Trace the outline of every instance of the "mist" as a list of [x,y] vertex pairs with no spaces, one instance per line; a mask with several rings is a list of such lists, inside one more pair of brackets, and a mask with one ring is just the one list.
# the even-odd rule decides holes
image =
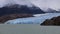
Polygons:
[[32,5],[34,5],[45,11],[49,8],[51,8],[57,10],[57,11],[60,10],[60,0],[0,0],[0,8],[8,4],[17,4],[22,5],[26,5],[30,7],[32,7]]

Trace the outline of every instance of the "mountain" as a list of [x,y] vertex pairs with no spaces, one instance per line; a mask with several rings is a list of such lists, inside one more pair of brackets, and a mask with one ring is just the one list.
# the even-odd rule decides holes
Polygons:
[[49,8],[48,8],[46,12],[47,13],[59,13],[60,11],[57,11],[53,9]]
[[44,12],[40,9],[40,8],[35,6],[29,7],[25,5],[23,5],[13,4],[15,5],[11,5],[7,6],[7,5],[1,8],[0,9],[0,16],[8,14],[15,14],[16,12],[16,14],[20,13],[21,15],[21,13],[25,14],[23,13],[30,14],[37,14],[46,13]]

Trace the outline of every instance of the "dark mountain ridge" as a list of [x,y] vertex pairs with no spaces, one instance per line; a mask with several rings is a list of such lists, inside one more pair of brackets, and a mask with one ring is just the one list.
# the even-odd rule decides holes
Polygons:
[[5,6],[1,8],[0,9],[0,16],[8,14],[19,14],[17,13],[22,14],[20,13],[25,14],[23,13],[28,14],[37,14],[46,13],[44,12],[40,9],[40,8],[35,6],[31,7],[25,6],[27,5],[23,5],[13,4],[15,5]]

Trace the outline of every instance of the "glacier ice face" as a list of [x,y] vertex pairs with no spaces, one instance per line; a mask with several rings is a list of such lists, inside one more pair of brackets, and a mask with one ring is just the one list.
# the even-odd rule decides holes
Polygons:
[[9,20],[4,23],[6,24],[40,24],[47,19],[52,19],[50,18],[60,16],[60,13],[46,13],[46,15],[42,15],[37,17],[33,17],[25,18],[20,18],[12,20]]

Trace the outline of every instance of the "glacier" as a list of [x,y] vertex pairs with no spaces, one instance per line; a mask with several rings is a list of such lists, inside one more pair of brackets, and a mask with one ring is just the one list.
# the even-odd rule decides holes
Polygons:
[[[50,19],[54,17],[60,16],[60,13],[45,13],[45,15],[43,14],[36,14],[32,16],[36,16],[34,17],[23,18],[19,18],[11,20],[6,21],[5,24],[39,24],[43,23],[46,19]],[[39,17],[39,15],[40,15],[40,16]]]

